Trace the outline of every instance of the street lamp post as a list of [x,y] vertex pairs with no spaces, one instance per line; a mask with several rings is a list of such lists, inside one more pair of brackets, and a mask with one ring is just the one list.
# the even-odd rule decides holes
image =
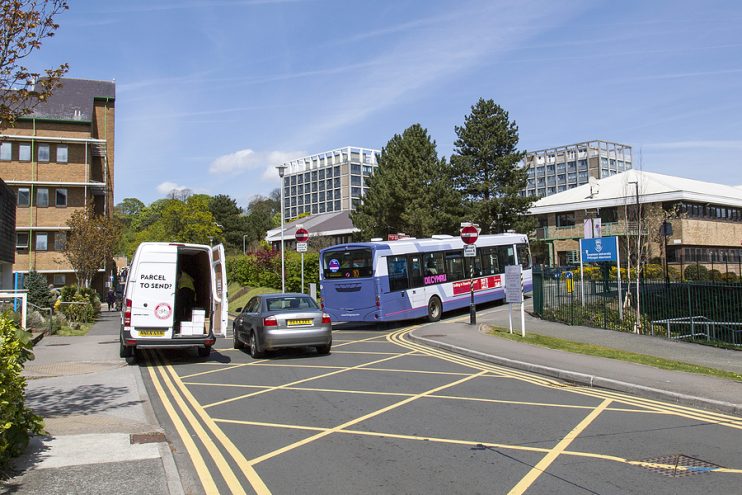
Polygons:
[[636,197],[637,232],[636,235],[637,240],[636,245],[636,312],[635,333],[639,333],[641,328],[640,311],[640,283],[639,272],[641,260],[640,259],[641,237],[640,232],[641,224],[640,222],[641,218],[639,194],[639,183],[637,179],[636,181],[630,181],[629,184],[635,185]]
[[243,237],[243,255],[246,255],[246,237],[250,234],[244,234]]
[[283,178],[285,173],[286,165],[278,165],[277,168],[281,180],[280,189],[280,208],[281,230],[281,281],[282,293],[285,293],[285,263],[284,240],[284,189]]

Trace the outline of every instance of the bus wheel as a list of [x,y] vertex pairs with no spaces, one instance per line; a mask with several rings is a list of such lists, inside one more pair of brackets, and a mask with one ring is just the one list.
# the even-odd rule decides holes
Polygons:
[[432,296],[428,303],[428,313],[427,320],[430,322],[436,322],[440,320],[442,313],[442,305],[441,300],[436,296]]

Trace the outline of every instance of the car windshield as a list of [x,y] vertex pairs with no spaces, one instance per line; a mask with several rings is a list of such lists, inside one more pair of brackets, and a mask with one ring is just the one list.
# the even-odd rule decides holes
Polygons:
[[279,297],[266,298],[266,307],[268,312],[283,311],[299,311],[314,310],[318,309],[316,302],[311,298],[307,296],[279,296]]

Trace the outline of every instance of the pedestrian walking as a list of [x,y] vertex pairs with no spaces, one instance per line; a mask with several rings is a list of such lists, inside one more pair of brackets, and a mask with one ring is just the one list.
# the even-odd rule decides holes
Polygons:
[[115,295],[113,291],[109,289],[107,296],[107,298],[108,310],[111,311],[116,299]]

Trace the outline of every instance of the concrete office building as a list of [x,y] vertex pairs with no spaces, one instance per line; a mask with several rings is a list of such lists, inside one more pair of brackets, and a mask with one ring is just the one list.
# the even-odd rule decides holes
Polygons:
[[632,159],[631,146],[600,140],[596,140],[569,145],[528,152],[521,165],[528,167],[528,180],[527,187],[521,191],[521,196],[535,196],[544,197],[589,183],[589,178],[602,179],[632,168]]
[[0,178],[0,290],[8,290],[13,288],[12,281],[12,267],[15,257],[15,219],[16,213],[15,208],[16,200],[15,195],[11,189]]
[[377,166],[377,154],[381,152],[375,149],[352,147],[344,147],[325,152],[311,155],[284,163],[286,168],[283,180],[284,210],[284,219],[289,220],[303,213],[308,213],[312,215],[352,210],[359,204],[363,195],[367,191],[366,178],[371,175]]
[[[74,271],[63,254],[68,229],[66,222],[74,212],[84,209],[85,205],[92,202],[96,214],[110,215],[113,209],[115,88],[114,82],[76,79],[63,79],[63,86],[57,89],[51,98],[37,105],[31,114],[19,119],[15,127],[0,131],[0,176],[16,195],[15,238],[15,261],[12,271],[17,275],[14,282],[22,287],[24,275],[32,270],[46,275],[50,283],[59,286],[77,283]],[[93,281],[93,286],[102,292],[106,277],[102,266],[100,276]]]

